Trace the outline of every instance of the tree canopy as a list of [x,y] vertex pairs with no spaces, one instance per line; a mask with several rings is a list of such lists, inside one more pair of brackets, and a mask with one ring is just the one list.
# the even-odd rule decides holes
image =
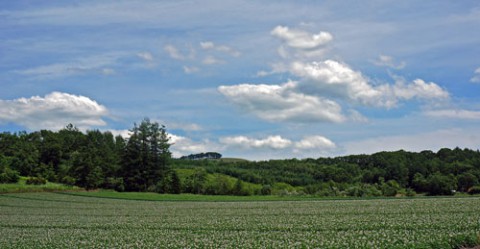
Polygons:
[[211,152],[194,154],[177,159],[172,158],[170,151],[170,140],[165,126],[145,118],[138,125],[134,124],[129,137],[114,136],[110,131],[102,132],[98,130],[80,131],[71,124],[56,132],[47,130],[31,132],[0,133],[0,183],[15,182],[22,176],[43,178],[49,181],[81,186],[87,189],[104,188],[120,191],[149,191],[163,193],[178,193],[183,192],[207,194],[243,194],[300,193],[322,195],[374,196],[379,195],[390,196],[400,194],[424,193],[432,195],[449,195],[452,191],[469,192],[477,191],[480,180],[480,152],[476,150],[455,148],[444,148],[437,151],[407,152],[402,150],[393,152],[380,152],[370,155],[352,155],[332,158],[271,160],[267,161],[252,161],[242,160],[230,161],[220,159],[222,154]]

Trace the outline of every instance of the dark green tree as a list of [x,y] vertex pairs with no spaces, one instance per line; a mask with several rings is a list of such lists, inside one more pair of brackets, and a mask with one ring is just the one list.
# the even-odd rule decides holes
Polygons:
[[141,122],[139,126],[135,125],[131,131],[131,135],[126,144],[122,159],[123,159],[122,172],[124,179],[125,187],[127,191],[141,191],[154,190],[166,175],[168,168],[168,164],[171,157],[169,139],[165,127],[153,121],[153,123],[147,118]]

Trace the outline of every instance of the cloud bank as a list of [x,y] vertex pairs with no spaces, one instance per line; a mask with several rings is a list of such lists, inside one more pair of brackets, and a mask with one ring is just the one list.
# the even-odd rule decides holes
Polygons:
[[0,122],[12,122],[23,126],[30,130],[50,129],[57,130],[62,128],[71,123],[82,129],[98,126],[105,126],[106,122],[102,119],[108,115],[108,111],[106,107],[87,97],[59,92],[53,92],[42,97],[36,96],[28,98],[20,98],[12,100],[0,100]]
[[[301,123],[322,122],[328,122],[339,123],[347,121],[365,121],[363,116],[353,107],[396,108],[401,101],[444,101],[449,99],[449,92],[442,88],[438,84],[418,79],[408,82],[400,77],[395,77],[395,83],[376,84],[361,72],[354,69],[346,63],[337,60],[322,58],[326,55],[327,45],[333,41],[333,36],[327,32],[322,32],[314,34],[301,30],[278,26],[271,31],[271,35],[281,40],[279,55],[285,60],[274,64],[271,72],[259,72],[257,76],[265,76],[276,73],[287,73],[296,80],[281,84],[242,84],[218,87],[218,91],[234,104],[264,120],[278,122],[284,121]],[[397,68],[404,67],[403,63],[396,64],[391,57],[381,55],[379,64]],[[342,110],[346,105],[350,110],[350,117]]]

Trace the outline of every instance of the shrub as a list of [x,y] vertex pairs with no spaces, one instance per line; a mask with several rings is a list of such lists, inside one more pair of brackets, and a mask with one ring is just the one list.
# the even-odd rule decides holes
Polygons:
[[18,172],[14,170],[8,169],[10,168],[5,168],[4,172],[0,173],[0,183],[16,183],[19,181],[20,177]]
[[29,185],[43,185],[47,183],[47,180],[45,178],[41,177],[30,177],[26,180],[26,184]]
[[406,191],[406,196],[411,197],[416,196],[416,194],[415,190],[414,190],[411,188],[407,188]]
[[453,194],[452,190],[455,189],[455,185],[451,176],[448,176],[437,173],[435,173],[428,178],[429,187],[428,188],[428,195],[453,195]]
[[122,192],[125,190],[123,178],[108,177],[105,179],[104,186],[105,188],[110,189],[114,189],[115,191]]
[[75,185],[76,181],[76,179],[70,176],[66,176],[62,178],[61,183],[63,183],[67,185],[71,186]]
[[271,195],[272,191],[272,187],[269,185],[263,185],[261,189],[261,195]]

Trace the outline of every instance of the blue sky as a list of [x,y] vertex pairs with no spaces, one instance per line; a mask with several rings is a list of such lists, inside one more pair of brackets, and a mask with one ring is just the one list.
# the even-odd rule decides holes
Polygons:
[[166,126],[174,143],[172,150],[175,156],[216,150],[225,156],[255,159],[320,157],[403,149],[412,151],[435,150],[443,147],[480,148],[480,2],[466,1],[41,1],[1,1],[0,9],[0,130],[7,131],[50,129],[56,131],[71,122],[82,130],[95,129],[126,135],[133,124],[147,117]]

